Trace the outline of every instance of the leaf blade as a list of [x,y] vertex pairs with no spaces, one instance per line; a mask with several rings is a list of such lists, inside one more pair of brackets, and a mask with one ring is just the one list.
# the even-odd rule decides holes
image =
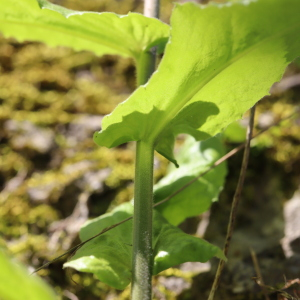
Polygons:
[[[208,169],[213,163],[224,155],[225,150],[220,137],[217,136],[198,143],[191,137],[187,139],[176,156],[177,161],[180,165],[179,169],[171,167],[167,175],[158,182],[154,187],[154,203],[164,200],[173,193],[181,188],[186,184],[193,180]],[[219,194],[223,188],[227,172],[226,161],[200,178],[192,184],[170,199],[166,202],[154,208],[161,213],[171,224],[176,226],[189,217],[196,216],[208,210],[212,203],[217,200]]]
[[[95,274],[98,279],[111,286],[118,289],[123,289],[131,282],[131,260],[132,226],[132,221],[129,221],[113,229],[94,239],[79,249],[69,262],[65,263],[63,267],[72,267],[79,271],[87,272]],[[154,274],[173,266],[186,261],[186,259],[193,261],[206,261],[214,256],[226,259],[219,248],[208,243],[202,240],[184,233],[179,229],[167,222],[158,212],[154,212],[153,234],[154,256]],[[103,229],[123,220],[127,217],[133,214],[133,205],[130,203],[125,203],[109,213],[92,220],[82,227],[80,236],[83,241],[89,238]],[[184,255],[177,250],[184,248],[186,253]],[[173,251],[175,255],[171,255]]]
[[[1,299],[6,300],[16,300],[23,299],[38,300],[42,299],[49,300],[53,300],[57,299],[57,298],[54,292],[46,283],[36,276],[32,277],[20,266],[9,260],[5,253],[0,249],[0,278],[1,282],[0,289],[0,295]],[[16,283],[18,284],[16,289]]]
[[60,46],[70,47],[77,51],[86,50],[91,51],[98,55],[109,54],[115,54],[127,57],[131,57],[138,59],[141,52],[146,50],[154,45],[161,45],[166,43],[169,33],[169,26],[155,19],[148,18],[136,13],[131,13],[126,16],[122,16],[112,13],[80,12],[67,9],[51,3],[45,0],[25,0],[21,1],[13,0],[2,0],[0,3],[0,31],[7,37],[16,37],[19,41],[32,40],[44,42],[53,47]]
[[154,253],[154,269],[153,274],[157,274],[162,271],[182,263],[189,262],[206,262],[210,259],[215,256],[226,261],[226,258],[221,249],[213,245],[202,239],[186,234],[176,227],[166,222],[166,221],[158,212],[154,212],[154,239],[153,243],[154,247],[153,251]]
[[97,144],[109,147],[116,146],[119,142],[117,135],[124,135],[128,140],[146,140],[155,144],[156,150],[175,163],[170,143],[174,143],[175,136],[180,133],[188,133],[201,140],[215,135],[232,122],[240,118],[242,114],[264,96],[268,94],[272,84],[280,79],[287,65],[300,54],[300,40],[299,36],[300,24],[298,13],[300,6],[299,1],[293,0],[283,3],[279,0],[259,0],[246,5],[241,3],[224,6],[213,5],[203,8],[191,3],[175,6],[171,20],[171,38],[166,48],[164,57],[157,71],[146,85],[141,87],[125,102],[117,107],[111,115],[103,119],[102,131],[95,134],[94,139]]
[[[70,261],[64,264],[64,267],[72,267],[79,271],[93,273],[98,279],[111,286],[117,289],[123,289],[131,282],[131,248],[130,244],[132,243],[132,220],[116,227],[104,234],[92,240],[77,251]],[[111,213],[107,213],[99,217],[89,221],[81,227],[80,234],[80,238],[83,242],[100,232],[105,228],[109,227],[133,215],[133,206],[128,203],[116,207]]]

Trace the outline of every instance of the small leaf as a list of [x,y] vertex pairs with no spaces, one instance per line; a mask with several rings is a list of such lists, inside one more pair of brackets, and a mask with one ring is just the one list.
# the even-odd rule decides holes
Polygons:
[[[65,263],[63,267],[72,267],[79,271],[93,273],[101,281],[117,289],[123,289],[129,284],[131,280],[132,226],[132,220],[131,220],[123,224],[94,239],[79,249],[69,262]],[[131,203],[127,203],[119,206],[110,213],[105,214],[86,223],[80,230],[80,237],[82,241],[86,240],[100,232],[104,229],[113,225],[133,215],[133,207]]]
[[221,249],[213,245],[202,239],[186,234],[178,228],[168,223],[159,213],[155,212],[154,215],[154,252],[154,274],[157,274],[162,271],[176,265],[186,262],[206,262],[210,259],[215,256],[221,259],[227,260]]
[[[72,267],[79,271],[93,273],[98,279],[111,286],[118,289],[123,289],[130,283],[131,279],[132,231],[132,220],[130,220],[96,238],[89,242],[79,249],[69,262],[65,263],[63,267]],[[158,212],[154,212],[153,225],[154,269],[154,275],[172,266],[188,261],[199,261],[204,262],[215,256],[225,259],[220,249],[198,238],[185,234],[179,229],[168,223]],[[89,222],[81,228],[80,236],[83,241],[98,233],[105,228],[122,221],[132,215],[133,211],[133,206],[130,202],[119,206],[111,212]]]
[[118,106],[111,115],[104,118],[102,124],[102,131],[95,134],[94,139],[98,145],[113,147],[125,142],[135,140],[143,140],[154,145],[156,150],[176,164],[173,154],[174,137],[180,133],[190,134],[200,141],[215,135],[241,116],[260,99],[269,93],[270,86],[281,78],[287,65],[300,55],[300,20],[299,16],[300,0],[258,0],[224,5],[211,4],[205,7],[189,2],[182,5],[176,5],[171,18],[171,38],[166,48],[164,56],[156,73],[152,76],[147,84],[138,88],[128,100]]
[[19,265],[10,261],[8,257],[4,253],[1,249],[0,251],[0,299],[5,300],[18,300],[22,299],[35,300],[53,300],[57,299],[55,294],[53,290],[40,278],[36,276],[31,276]]
[[111,54],[116,54],[127,57],[138,59],[140,54],[155,45],[163,45],[167,42],[169,35],[169,26],[158,20],[153,18],[149,18],[137,13],[129,13],[128,15],[122,16],[112,13],[102,13],[78,11],[70,10],[51,3],[45,0],[0,0],[0,31],[7,37],[14,37],[20,41],[31,40],[44,42],[51,46],[63,46],[70,47],[75,50],[86,50],[91,51],[98,55]]
[[[181,168],[171,167],[167,175],[154,186],[154,202],[156,203],[166,198],[205,171],[217,160],[224,155],[224,147],[221,141],[220,137],[216,136],[205,141],[197,142],[191,137],[186,140],[176,158]],[[226,163],[223,163],[209,172],[168,201],[155,208],[172,224],[176,226],[187,218],[198,215],[208,210],[212,202],[217,200],[220,192],[222,190],[226,174]]]

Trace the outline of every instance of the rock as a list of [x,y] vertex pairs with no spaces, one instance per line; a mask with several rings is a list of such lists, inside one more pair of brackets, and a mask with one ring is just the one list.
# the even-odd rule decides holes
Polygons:
[[54,145],[54,134],[52,130],[45,128],[39,127],[28,121],[7,120],[4,125],[5,130],[8,131],[8,135],[11,135],[10,143],[14,149],[25,149],[23,148],[31,149],[43,154],[49,152]]
[[286,202],[284,206],[285,231],[285,235],[282,241],[282,246],[284,250],[286,257],[290,257],[294,255],[300,255],[300,192],[299,190],[294,194],[293,198]]

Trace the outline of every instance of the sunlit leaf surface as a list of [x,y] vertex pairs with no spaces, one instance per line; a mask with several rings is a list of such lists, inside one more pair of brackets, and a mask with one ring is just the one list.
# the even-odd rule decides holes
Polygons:
[[205,7],[190,2],[176,5],[171,18],[171,39],[167,45],[164,57],[157,71],[146,85],[139,87],[128,100],[117,107],[112,114],[103,119],[101,132],[95,133],[94,140],[99,145],[111,147],[133,140],[143,140],[155,145],[156,150],[175,163],[173,148],[174,137],[181,132],[193,135],[199,141],[215,135],[233,121],[241,118],[242,114],[269,92],[270,86],[281,78],[287,65],[300,54],[300,0],[258,0],[222,6],[216,4]]
[[0,0],[0,31],[7,37],[13,37],[20,41],[32,40],[43,42],[51,46],[65,46],[73,48],[75,50],[86,50],[91,51],[98,55],[109,54],[116,54],[127,57],[131,57],[138,59],[141,52],[146,50],[155,45],[161,45],[165,44],[169,36],[169,26],[156,19],[144,17],[143,15],[136,13],[129,13],[128,15],[122,16],[112,13],[80,12],[67,9],[44,0]]

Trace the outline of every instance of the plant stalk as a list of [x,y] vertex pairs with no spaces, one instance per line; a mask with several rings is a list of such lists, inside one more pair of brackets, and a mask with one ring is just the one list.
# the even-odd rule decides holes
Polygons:
[[145,0],[144,3],[144,14],[146,17],[150,17],[157,18],[159,17],[160,4],[160,0]]
[[[142,52],[136,62],[137,72],[137,86],[145,84],[151,76],[155,70],[156,64],[156,47],[154,47],[149,50],[145,51]],[[155,18],[159,18],[159,16],[160,0],[145,0],[144,3],[144,15],[147,17]]]
[[[153,203],[153,170],[154,146],[143,141],[137,141],[136,146],[135,184],[134,193],[133,237],[132,268],[132,279],[131,300],[152,300],[152,283],[153,263],[152,240],[152,225]],[[142,52],[136,62],[137,70],[137,86],[145,84],[149,79],[155,70],[156,64],[156,49],[155,47],[147,51]],[[158,18],[159,10],[159,0],[145,0],[144,7],[144,16]]]
[[136,62],[136,68],[137,75],[136,73],[137,81],[137,86],[142,85],[146,83],[151,76],[155,70],[156,60],[156,47],[153,47],[152,49],[142,52]]
[[151,300],[152,296],[152,272],[153,266],[152,243],[152,217],[153,195],[153,166],[154,150],[153,146],[142,141],[138,141],[136,151],[135,181],[134,198],[133,232],[133,247],[132,270],[132,288],[131,292],[132,300]]

